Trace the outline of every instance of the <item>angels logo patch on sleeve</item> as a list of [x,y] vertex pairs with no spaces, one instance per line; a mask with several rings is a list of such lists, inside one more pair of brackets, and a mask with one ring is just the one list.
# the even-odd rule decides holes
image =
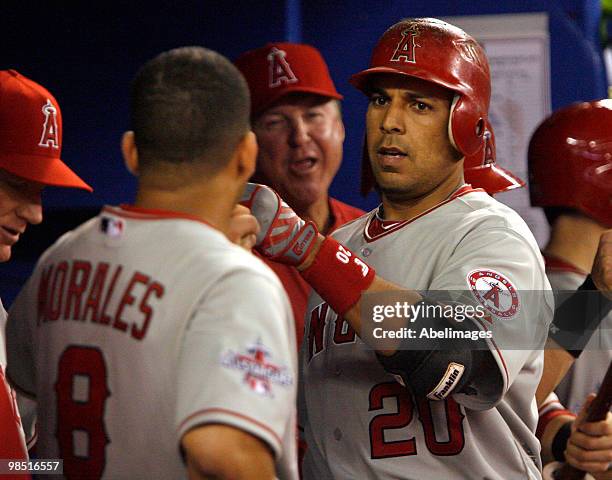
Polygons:
[[293,377],[288,367],[276,365],[271,361],[271,351],[259,340],[247,348],[245,353],[241,353],[231,350],[229,350],[222,355],[221,361],[221,365],[228,368],[238,370],[244,372],[243,382],[256,393],[265,396],[273,397],[272,384],[276,384],[285,387],[293,385]]
[[474,297],[492,314],[500,318],[511,318],[518,312],[520,304],[518,292],[514,286],[507,277],[500,273],[490,269],[476,269],[467,274],[467,282]]

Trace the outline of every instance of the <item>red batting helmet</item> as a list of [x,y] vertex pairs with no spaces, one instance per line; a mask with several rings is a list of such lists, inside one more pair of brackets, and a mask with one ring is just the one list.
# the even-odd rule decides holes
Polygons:
[[[455,96],[452,102],[448,128],[450,140],[454,147],[465,156],[478,155],[478,151],[484,151],[485,135],[485,128],[488,124],[488,112],[491,90],[489,64],[483,49],[474,39],[459,28],[437,19],[430,18],[405,19],[390,27],[379,40],[373,52],[369,68],[352,76],[350,82],[357,88],[367,94],[372,75],[383,73],[405,75],[432,82],[455,92]],[[368,165],[362,165],[364,176],[362,183],[362,192],[370,191],[372,185],[367,149],[363,149],[365,153],[363,160]],[[495,169],[489,169],[491,178],[498,173]]]
[[557,111],[540,124],[531,138],[528,154],[531,205],[543,207],[565,207],[574,208],[608,227],[612,226],[612,99],[573,104]]
[[474,155],[466,155],[464,162],[464,177],[466,182],[477,188],[483,188],[488,194],[492,195],[524,186],[525,182],[506,169],[499,167],[495,162],[496,158],[495,137],[492,127],[487,122],[483,136],[484,140],[482,147]]
[[457,27],[433,18],[405,19],[390,27],[379,40],[373,51],[370,67],[352,76],[350,82],[361,91],[368,93],[369,81],[374,73],[391,73],[409,76],[432,82],[456,92],[451,111],[449,126],[449,133],[451,141],[458,151],[466,155],[475,153],[483,143],[484,123],[487,118],[490,99],[490,75],[488,61],[482,48],[473,38]]

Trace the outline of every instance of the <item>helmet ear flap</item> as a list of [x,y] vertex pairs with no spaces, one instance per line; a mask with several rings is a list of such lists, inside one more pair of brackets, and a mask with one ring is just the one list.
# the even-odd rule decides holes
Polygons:
[[375,180],[373,172],[371,167],[368,150],[367,141],[364,135],[363,145],[362,147],[361,170],[361,174],[360,191],[361,195],[365,197],[371,192],[375,185]]
[[455,149],[465,156],[470,156],[475,154],[483,145],[486,128],[486,121],[474,107],[473,102],[466,101],[464,96],[456,94],[453,99],[450,110],[448,131],[451,143]]
[[491,125],[486,121],[481,147],[475,154],[466,156],[464,160],[464,180],[476,188],[481,188],[491,195],[510,190],[524,186],[525,182],[516,176],[511,172],[496,165],[495,136]]
[[464,169],[481,168],[496,163],[496,158],[495,139],[493,134],[491,125],[487,122],[486,122],[481,144],[478,150],[474,154],[465,156],[464,161]]

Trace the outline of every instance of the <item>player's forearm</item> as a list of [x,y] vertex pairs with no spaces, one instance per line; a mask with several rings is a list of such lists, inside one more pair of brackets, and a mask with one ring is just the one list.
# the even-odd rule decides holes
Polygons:
[[[570,415],[559,415],[551,420],[547,425],[542,435],[541,442],[542,449],[541,454],[543,464],[545,464],[556,460],[553,454],[553,445],[555,438],[559,433],[561,428],[565,425],[574,421],[575,417]],[[567,438],[565,442],[566,444]]]
[[275,475],[274,470],[270,462],[261,462],[261,458],[257,457],[250,458],[246,456],[241,459],[234,455],[229,455],[233,461],[226,461],[224,466],[218,465],[214,468],[210,468],[202,469],[201,466],[188,463],[188,477],[191,480],[275,480]]
[[[324,235],[319,234],[311,251],[303,263],[297,267],[300,272],[306,272],[304,277],[324,300],[331,302],[330,306],[346,320],[364,342],[368,343],[368,339],[363,334],[363,328],[361,314],[362,299],[365,294],[395,291],[402,291],[406,296],[406,302],[415,304],[424,298],[416,292],[405,289],[374,274],[366,289],[355,291],[346,291],[356,284],[359,289],[359,280],[353,283],[349,277],[362,275],[364,263],[357,259],[359,264],[352,267],[351,263],[355,255],[340,244],[337,256],[331,256],[326,252],[320,252],[325,239]],[[407,325],[408,319],[402,317],[386,319],[387,328],[398,330]],[[346,280],[347,286],[342,283],[329,285],[329,275],[324,274],[326,269],[331,275],[337,274],[342,280]],[[347,299],[341,298],[341,305],[335,304],[334,300],[339,295],[355,299],[354,303],[348,300],[352,305],[346,310],[342,309]],[[382,355],[392,355],[396,350],[391,340],[387,346],[392,348],[388,350],[376,350]],[[316,260],[326,264],[319,267],[315,266],[320,272],[308,274]],[[319,255],[325,255],[331,258],[320,258]],[[330,285],[334,290],[333,295],[330,289]],[[398,338],[397,342],[398,346],[400,342]],[[364,268],[372,268],[368,266]]]
[[539,408],[549,395],[558,385],[564,377],[575,360],[573,356],[548,337],[544,352],[544,367],[542,375],[536,391],[536,401]]
[[601,236],[597,252],[592,269],[591,275],[594,283],[598,290],[604,294],[608,299],[612,300],[612,229],[604,232]]
[[275,476],[274,462],[272,453],[268,446],[261,440],[246,432],[230,426],[212,424],[194,428],[186,433],[181,442],[186,453],[188,473],[190,480],[202,480],[206,479],[223,480],[273,480]]
[[[360,316],[362,294],[372,292],[400,290],[402,289],[376,276],[373,268],[368,265],[355,254],[332,238],[321,235],[312,221],[305,221],[296,215],[273,190],[266,186],[249,183],[246,188],[240,203],[249,208],[262,227],[256,239],[256,247],[263,256],[278,262],[294,266],[300,271],[302,276],[336,313],[344,317],[363,340],[363,329]],[[415,294],[414,302],[420,301],[420,296]],[[407,319],[398,319],[398,322],[406,323]]]

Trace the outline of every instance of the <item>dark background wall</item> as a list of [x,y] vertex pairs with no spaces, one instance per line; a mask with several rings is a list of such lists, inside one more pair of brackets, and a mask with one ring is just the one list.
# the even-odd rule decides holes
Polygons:
[[135,183],[123,166],[119,148],[120,135],[128,128],[128,94],[129,82],[141,64],[160,52],[177,46],[198,44],[214,49],[233,59],[244,50],[260,46],[271,40],[303,41],[317,46],[326,58],[339,91],[345,96],[344,112],[347,134],[343,166],[332,187],[332,195],[364,208],[372,208],[377,201],[373,196],[363,200],[357,193],[360,145],[363,131],[364,98],[346,82],[351,74],[367,66],[372,47],[380,35],[389,25],[405,16],[445,16],[548,11],[550,16],[552,109],[579,100],[589,100],[606,96],[606,84],[597,37],[600,5],[598,0],[462,1],[457,0],[381,1],[259,0],[162,2],[155,0],[147,2],[18,2],[10,0],[0,4],[1,68],[14,68],[47,87],[59,100],[64,120],[63,159],[94,187],[94,194],[51,188],[45,194],[46,219],[42,226],[31,228],[15,250],[14,261],[0,265],[0,297],[9,304],[41,251],[62,232],[91,215],[103,204],[129,202],[133,199]]

